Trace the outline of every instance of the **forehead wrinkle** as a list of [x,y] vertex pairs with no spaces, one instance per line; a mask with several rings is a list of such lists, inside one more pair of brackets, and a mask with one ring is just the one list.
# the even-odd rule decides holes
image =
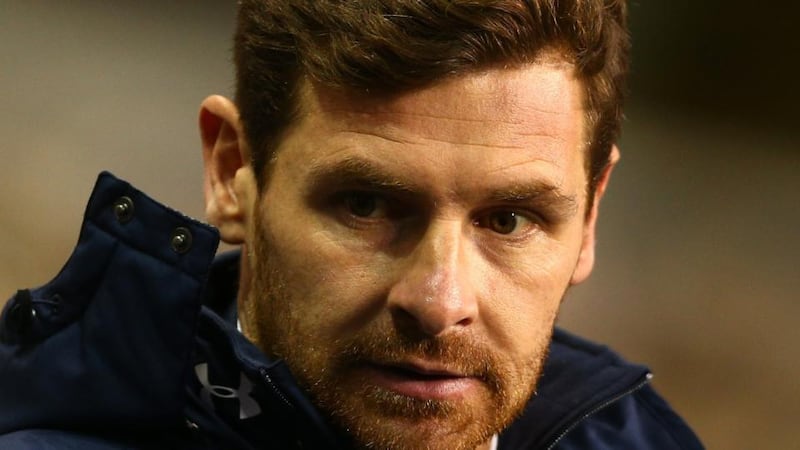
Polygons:
[[450,145],[477,147],[487,147],[491,149],[504,149],[521,150],[526,147],[515,145],[494,144],[462,141],[453,141],[428,137],[423,137],[418,140],[405,139],[392,137],[388,134],[383,134],[373,131],[365,131],[359,130],[357,131],[343,131],[342,134],[350,134],[363,135],[372,137],[398,144],[402,144],[423,145],[428,142],[445,144]]
[[[497,124],[518,126],[511,130],[503,143],[478,142],[473,140],[452,140],[433,137],[425,133],[417,139],[395,136],[404,132],[404,126],[387,121],[371,120],[375,118],[373,114],[365,113],[360,113],[357,115],[363,115],[365,120],[359,120],[354,118],[344,119],[340,116],[340,120],[346,129],[339,131],[340,134],[349,134],[370,136],[397,144],[414,144],[421,145],[428,142],[435,143],[441,143],[450,145],[486,147],[494,149],[501,149],[524,150],[530,147],[529,143],[525,145],[515,143],[519,138],[530,137],[542,138],[560,143],[566,142],[566,138],[551,129],[545,129],[541,131],[526,131],[531,126],[521,126],[526,125],[524,121],[513,122],[498,120],[488,122],[481,120],[464,120],[464,122],[481,124],[487,127]],[[342,109],[343,113],[347,114],[350,112]],[[394,113],[385,113],[390,116]],[[452,119],[442,117],[446,120]]]
[[[488,175],[514,168],[527,165],[539,161],[538,159],[536,160],[526,160],[508,164],[503,166],[490,169],[485,172]],[[548,160],[544,162],[549,162]]]
[[381,134],[376,131],[356,130],[346,130],[339,133],[346,135],[353,134],[359,136],[367,136],[377,138],[381,140],[387,141],[398,144],[414,144],[415,142],[390,136],[387,134]]
[[[407,111],[397,110],[387,111],[391,107],[375,103],[375,109],[367,108],[360,108],[353,106],[346,108],[318,108],[320,112],[331,114],[337,117],[348,116],[359,116],[358,122],[363,122],[365,117],[366,119],[384,116],[397,116],[402,118],[411,117],[415,118],[419,117],[456,122],[471,123],[505,124],[508,125],[527,125],[528,120],[506,120],[489,117],[474,118],[464,117],[456,117],[449,115],[428,113],[420,110],[412,111]],[[531,107],[519,108],[520,110],[552,115],[563,115],[565,111],[553,111]]]
[[[538,137],[555,138],[559,131],[569,126],[572,121],[569,116],[577,111],[576,120],[583,121],[583,115],[581,110],[553,111],[528,107],[515,109],[520,113],[510,113],[501,117],[481,114],[477,117],[457,117],[453,115],[431,113],[424,111],[388,111],[356,109],[337,109],[336,118],[355,129],[370,127],[386,129],[404,129],[407,124],[416,125],[421,124],[428,126],[421,128],[427,134],[445,127],[449,124],[466,126],[468,131],[474,131],[484,129],[492,134],[504,132],[510,135],[521,137]],[[454,109],[452,114],[463,114],[462,110]],[[477,111],[471,108],[467,114],[473,114]],[[385,105],[377,105],[377,107],[383,109]],[[415,123],[415,119],[423,121]]]
[[[520,119],[514,120],[508,120],[494,116],[482,117],[456,117],[449,115],[428,113],[423,111],[408,112],[404,111],[387,111],[363,109],[354,106],[349,108],[318,108],[321,113],[329,115],[345,125],[359,131],[367,127],[382,129],[402,129],[407,124],[415,119],[432,119],[426,124],[434,129],[439,129],[442,125],[451,124],[463,124],[471,126],[477,125],[494,131],[504,129],[511,134],[521,137],[539,137],[554,138],[558,130],[564,127],[566,119],[560,120],[556,118],[565,116],[574,111],[551,111],[529,107],[519,109],[525,111]],[[529,114],[546,114],[554,118],[531,118]],[[384,105],[376,105],[377,108],[383,109]],[[520,114],[509,114],[509,116],[520,116]],[[454,109],[453,114],[461,112]]]

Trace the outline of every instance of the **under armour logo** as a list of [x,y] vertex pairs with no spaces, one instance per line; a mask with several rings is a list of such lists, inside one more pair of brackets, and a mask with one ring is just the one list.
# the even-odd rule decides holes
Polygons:
[[247,377],[242,373],[240,377],[240,384],[237,389],[220,385],[211,385],[208,378],[208,363],[202,363],[195,366],[195,372],[199,380],[203,387],[201,394],[203,400],[213,406],[211,396],[227,399],[237,399],[239,402],[239,418],[242,419],[253,417],[261,413],[261,409],[258,403],[251,396],[253,385]]

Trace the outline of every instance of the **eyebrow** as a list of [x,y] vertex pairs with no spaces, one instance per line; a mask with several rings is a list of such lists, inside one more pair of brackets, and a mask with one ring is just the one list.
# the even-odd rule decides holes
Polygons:
[[579,203],[576,196],[562,193],[557,186],[544,182],[536,182],[532,183],[523,183],[515,184],[505,188],[493,190],[487,198],[490,202],[510,204],[534,204],[541,208],[545,209],[555,216],[556,219],[567,219],[577,212]]
[[330,165],[321,164],[312,166],[309,171],[307,177],[310,182],[310,191],[314,192],[329,186],[340,185],[351,185],[363,188],[396,192],[400,194],[411,195],[419,194],[423,191],[419,186],[412,184],[379,167],[374,163],[366,159],[355,157],[348,157]]

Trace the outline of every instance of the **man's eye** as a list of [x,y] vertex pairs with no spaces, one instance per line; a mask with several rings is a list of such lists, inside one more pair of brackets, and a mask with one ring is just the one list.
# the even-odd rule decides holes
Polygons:
[[380,207],[378,198],[374,194],[355,192],[353,193],[349,193],[344,196],[344,205],[349,213],[355,216],[364,218],[373,216]]
[[488,229],[496,233],[504,235],[517,234],[524,231],[533,225],[531,220],[525,216],[513,211],[495,211],[483,216],[476,221],[477,226]]

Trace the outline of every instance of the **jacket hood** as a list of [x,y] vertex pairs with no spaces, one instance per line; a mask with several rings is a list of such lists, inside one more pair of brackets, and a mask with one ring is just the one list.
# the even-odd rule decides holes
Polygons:
[[219,241],[217,230],[158,204],[128,184],[104,172],[99,177],[85,213],[78,243],[71,257],[55,279],[40,288],[19,291],[6,305],[0,324],[0,433],[28,427],[96,427],[98,423],[112,427],[158,427],[180,415],[196,325],[209,269]]

